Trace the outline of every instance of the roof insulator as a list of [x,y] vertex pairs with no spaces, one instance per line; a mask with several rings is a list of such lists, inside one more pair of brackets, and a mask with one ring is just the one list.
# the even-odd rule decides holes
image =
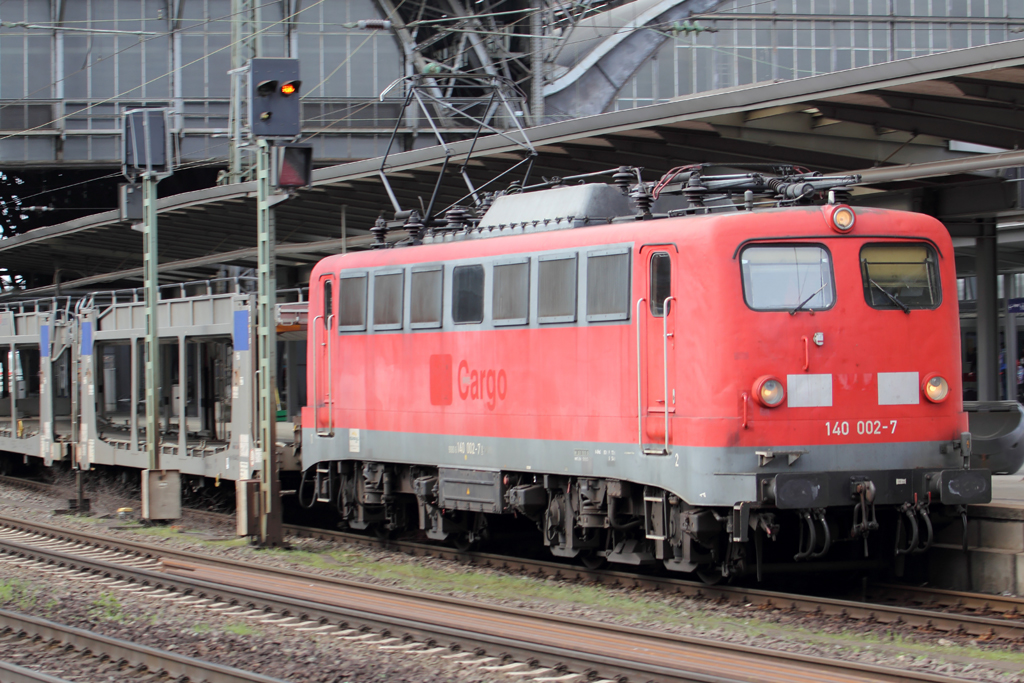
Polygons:
[[370,228],[370,232],[374,238],[374,242],[370,247],[375,249],[387,247],[386,238],[388,228],[386,220],[381,215],[375,222],[374,227]]
[[412,210],[407,218],[403,227],[407,230],[414,243],[420,243],[423,237],[424,225],[417,210]]
[[612,176],[613,183],[619,188],[623,195],[627,195],[629,192],[630,185],[636,176],[631,167],[625,166],[620,166]]
[[456,205],[452,207],[446,212],[445,216],[447,223],[446,229],[452,231],[461,230],[465,229],[467,220],[469,216],[469,212],[465,207]]

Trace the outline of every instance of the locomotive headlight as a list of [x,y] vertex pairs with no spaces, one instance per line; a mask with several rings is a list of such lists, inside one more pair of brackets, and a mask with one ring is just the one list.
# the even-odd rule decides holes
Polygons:
[[852,209],[847,206],[840,206],[833,211],[831,218],[833,226],[835,230],[841,233],[846,233],[853,229],[855,221],[855,215]]
[[781,381],[774,377],[765,375],[759,378],[754,384],[752,394],[757,401],[766,407],[771,408],[779,406],[785,398],[785,390]]
[[949,388],[948,383],[943,377],[934,374],[927,377],[923,384],[923,391],[927,399],[934,403],[939,403],[945,400],[949,393]]

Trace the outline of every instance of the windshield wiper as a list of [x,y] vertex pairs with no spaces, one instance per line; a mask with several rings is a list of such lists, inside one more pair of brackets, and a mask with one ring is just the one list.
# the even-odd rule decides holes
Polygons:
[[895,304],[902,309],[904,313],[909,314],[910,310],[906,304],[898,299],[895,295],[888,292],[880,285],[872,279],[869,278],[869,283],[878,289]]
[[828,285],[826,281],[819,289],[814,292],[804,300],[797,306],[789,312],[791,316],[796,314],[795,313],[803,309],[804,306]]

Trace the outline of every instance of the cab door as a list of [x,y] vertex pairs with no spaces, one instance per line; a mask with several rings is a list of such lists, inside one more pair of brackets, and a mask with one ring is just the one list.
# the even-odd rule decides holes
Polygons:
[[318,286],[322,294],[321,301],[321,309],[317,311],[311,325],[312,331],[314,366],[313,370],[315,427],[316,435],[325,436],[333,435],[333,384],[332,351],[336,324],[335,305],[337,284],[333,275],[325,275],[320,278]]
[[639,392],[641,420],[640,437],[645,454],[667,453],[670,437],[671,417],[675,412],[675,346],[676,302],[673,278],[678,255],[674,245],[650,245],[641,248],[640,255],[642,282],[641,296],[637,303],[639,343],[640,388]]

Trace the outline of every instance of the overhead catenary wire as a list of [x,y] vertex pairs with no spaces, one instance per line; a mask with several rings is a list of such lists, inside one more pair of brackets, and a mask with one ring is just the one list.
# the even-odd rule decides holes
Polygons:
[[[241,43],[245,40],[249,40],[252,36],[248,36],[238,41],[232,42],[203,55],[203,56],[150,79],[140,85],[147,85],[169,76],[187,67],[205,60],[211,55],[230,49],[234,46]],[[108,103],[126,97],[141,86],[137,85],[125,91],[89,104],[84,108],[72,113],[77,114],[103,104]],[[66,114],[60,117],[24,130],[0,137],[0,141],[4,140],[47,127],[67,118],[72,114]],[[274,26],[285,23],[289,20],[286,18],[272,23],[266,27],[256,31],[253,35],[257,35],[268,31]],[[317,0],[310,5],[299,10],[296,14],[309,10],[325,2],[327,0]]]
[[[354,110],[350,111],[346,115],[336,119],[327,119],[328,123],[320,130],[308,135],[304,140],[310,140],[323,133],[330,131],[333,125],[345,120],[369,107],[373,102],[369,100],[366,104],[360,105],[356,104]],[[468,17],[453,17],[436,20],[424,20],[418,23],[423,24],[430,22],[438,23],[445,22],[463,22],[470,20],[484,18],[488,16],[494,16],[506,14],[529,14],[526,12],[515,11],[511,12],[492,13],[480,15],[471,15]],[[767,64],[772,64],[770,62],[752,57],[748,57],[743,55],[733,54],[728,47],[717,47],[712,45],[710,46],[700,46],[716,52],[729,54],[732,57],[756,63]],[[709,18],[713,20],[720,19],[731,19],[730,12],[726,11],[723,12],[717,11],[693,15],[693,17],[702,17]],[[144,41],[141,40],[109,56],[101,58],[91,64],[95,64],[104,59],[108,59],[120,53],[134,48]],[[92,107],[117,98],[119,95],[100,102],[93,103],[83,109],[78,110],[61,118],[80,113],[87,110]],[[309,93],[302,97],[307,97],[319,88],[337,72],[341,65],[334,70],[324,79]],[[635,28],[634,30],[642,30],[646,29],[657,30],[657,27],[667,25],[667,21],[656,24],[649,24]],[[87,182],[93,182],[112,177],[116,177],[119,173],[115,173],[107,176],[103,176],[80,183],[74,183],[65,187],[72,187]],[[226,15],[226,17],[212,19],[189,26],[188,28],[193,28],[204,24],[208,24],[224,20],[232,15]],[[190,62],[182,67],[183,68],[194,64],[212,54],[231,47],[231,45],[224,47],[207,54],[202,58]],[[287,18],[282,21],[272,22],[257,33],[268,31],[288,20]],[[349,53],[349,55],[342,64],[346,63],[371,37],[377,33],[376,31],[372,35],[365,40],[353,51]],[[765,2],[756,2],[745,5],[735,5],[729,9],[733,10],[744,7],[752,7],[766,3]],[[210,162],[203,162],[197,165],[184,164],[181,168],[198,167],[205,165],[216,165],[216,161]],[[146,84],[175,73],[175,68],[146,82]],[[289,16],[294,17],[301,13],[320,4],[326,0],[318,0],[320,1],[311,6],[303,9],[298,13]],[[500,64],[512,61],[517,58],[503,58],[495,61],[495,64]],[[814,73],[814,71],[805,71],[798,68],[793,68],[794,74]],[[835,20],[837,15],[822,15],[822,20]],[[376,117],[376,120],[385,121],[393,121],[394,119],[390,117]],[[55,188],[32,196],[38,196],[41,194],[49,194],[61,188]],[[1001,18],[990,18],[991,21],[996,21],[1000,23],[1009,21]],[[291,22],[302,24],[313,24],[322,25],[322,22]],[[891,21],[894,17],[879,17],[879,21]],[[28,130],[30,131],[49,124],[42,124]],[[0,139],[5,139],[19,134],[17,132]],[[336,110],[326,113],[329,114],[334,111],[344,111],[350,107],[345,107],[344,109]],[[468,47],[460,52],[464,53],[468,52],[471,48]],[[136,86],[125,92],[128,93],[140,86]],[[787,15],[779,15],[778,18],[786,18]],[[918,20],[927,19],[924,17],[919,17]],[[512,37],[517,37],[519,34],[512,34]],[[532,56],[532,53],[526,53],[526,56]],[[324,117],[321,117],[321,123],[324,123]],[[573,40],[566,44],[573,44]],[[104,20],[91,20],[99,22]],[[66,74],[66,78],[72,74]],[[614,28],[609,26],[610,31]],[[81,71],[89,67],[84,67]],[[845,18],[847,15],[841,15]],[[444,78],[443,74],[440,78]],[[513,23],[508,26],[513,26]],[[265,3],[268,5],[272,3]]]

